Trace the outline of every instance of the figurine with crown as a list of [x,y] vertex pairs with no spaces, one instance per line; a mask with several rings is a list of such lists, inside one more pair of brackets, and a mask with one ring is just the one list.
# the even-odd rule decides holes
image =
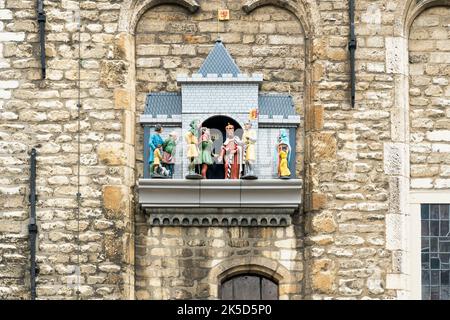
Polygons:
[[239,179],[241,174],[242,169],[243,157],[243,153],[242,142],[239,137],[235,135],[234,126],[230,123],[225,127],[226,133],[226,139],[222,145],[220,154],[218,160],[220,162],[224,161],[225,179]]

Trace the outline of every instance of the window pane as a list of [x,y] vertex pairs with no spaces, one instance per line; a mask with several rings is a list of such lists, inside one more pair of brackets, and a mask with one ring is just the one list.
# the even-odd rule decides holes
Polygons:
[[449,217],[449,205],[441,205],[440,208],[440,219],[447,219],[448,221]]
[[439,219],[439,207],[441,206],[434,204],[433,204],[429,207],[431,207],[431,219],[437,219],[435,220]]
[[449,270],[446,270],[441,272],[441,285],[450,285],[449,280]]
[[422,230],[421,232],[422,236],[428,236],[429,234],[429,222],[427,219],[426,221],[422,221],[421,224],[421,230]]
[[442,236],[446,237],[448,235],[449,231],[449,221],[447,220],[441,220],[440,223],[440,236]]
[[438,286],[432,286],[431,289],[431,300],[439,300],[440,298],[439,289],[441,288]]
[[435,236],[439,236],[439,221],[432,221],[434,220],[430,221],[430,235]]
[[429,219],[429,205],[422,205],[421,208],[421,216],[422,220],[425,220]]
[[427,270],[422,270],[422,285],[429,285],[430,283],[430,272]]
[[450,287],[446,286],[442,286],[441,288],[441,292],[440,299],[443,300],[450,300]]
[[422,299],[425,300],[430,300],[430,287],[428,286],[423,286],[422,289]]
[[421,276],[422,286],[422,299],[441,300],[450,300],[450,231],[449,204],[422,204],[421,207],[421,260],[422,272]]

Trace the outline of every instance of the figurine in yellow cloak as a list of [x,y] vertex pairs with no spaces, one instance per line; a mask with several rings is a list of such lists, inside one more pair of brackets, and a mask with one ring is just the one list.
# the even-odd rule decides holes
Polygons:
[[279,177],[288,177],[292,174],[291,173],[288,167],[288,161],[287,159],[288,155],[287,146],[283,144],[280,144],[279,147],[279,162],[278,173]]

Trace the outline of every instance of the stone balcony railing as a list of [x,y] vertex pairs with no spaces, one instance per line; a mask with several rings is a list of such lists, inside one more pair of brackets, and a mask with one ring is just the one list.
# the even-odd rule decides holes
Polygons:
[[280,226],[291,224],[291,215],[299,208],[301,201],[302,181],[298,179],[283,180],[279,179],[237,180],[196,180],[174,179],[139,179],[139,203],[141,207],[148,215],[150,225],[197,225],[201,226],[216,225]]

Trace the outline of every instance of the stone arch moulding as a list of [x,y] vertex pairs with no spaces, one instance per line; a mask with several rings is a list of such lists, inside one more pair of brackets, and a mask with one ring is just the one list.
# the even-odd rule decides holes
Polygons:
[[249,14],[256,9],[260,7],[270,5],[282,8],[287,10],[295,15],[299,20],[303,30],[305,38],[310,38],[311,33],[311,29],[307,17],[306,11],[304,7],[300,2],[296,2],[289,0],[247,0],[242,7],[243,11]]
[[156,6],[165,4],[178,5],[185,8],[192,13],[196,12],[200,7],[197,1],[193,0],[126,0],[122,6],[120,13],[119,20],[119,32],[126,32],[134,35],[136,26],[141,17],[145,12],[151,8]]
[[214,298],[219,298],[219,286],[225,279],[230,278],[236,275],[250,273],[259,274],[274,280],[278,283],[280,294],[280,298],[283,298],[283,291],[284,287],[298,282],[287,268],[280,264],[276,261],[265,257],[254,257],[256,258],[248,257],[240,257],[225,260],[217,264],[211,268],[208,278],[210,287],[210,296]]
[[398,17],[396,23],[397,26],[401,26],[401,28],[396,28],[397,32],[401,32],[402,33],[397,35],[408,38],[410,28],[413,22],[416,18],[419,15],[425,10],[431,7],[440,6],[450,6],[450,0],[406,0],[404,6],[399,6],[399,10],[400,10],[396,16]]

